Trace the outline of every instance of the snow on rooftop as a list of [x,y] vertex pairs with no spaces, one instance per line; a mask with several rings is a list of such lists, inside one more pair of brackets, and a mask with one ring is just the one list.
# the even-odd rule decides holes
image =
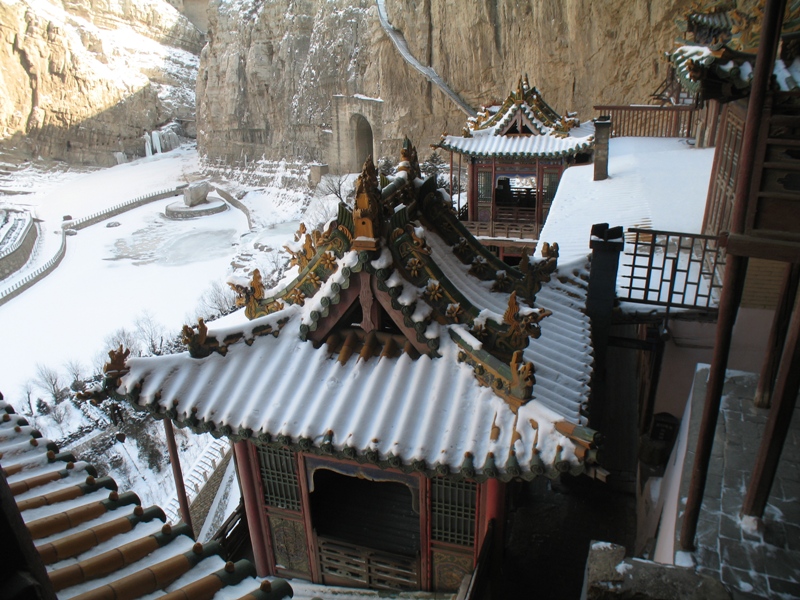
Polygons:
[[[415,361],[405,353],[395,358],[381,357],[364,360],[355,356],[342,365],[333,354],[299,338],[299,326],[327,292],[325,284],[302,307],[292,305],[240,327],[245,339],[229,345],[224,356],[215,352],[204,358],[193,358],[187,353],[161,357],[128,359],[129,373],[123,377],[116,393],[129,394],[141,385],[136,400],[140,406],[156,404],[176,410],[178,421],[211,422],[216,427],[227,426],[234,435],[245,429],[254,435],[288,436],[292,440],[305,438],[317,446],[332,432],[332,445],[339,453],[349,446],[359,451],[376,450],[382,457],[397,456],[406,464],[420,459],[430,466],[443,465],[454,471],[460,470],[466,454],[470,453],[478,470],[492,455],[501,471],[512,451],[525,472],[536,450],[545,464],[568,459],[576,464],[573,443],[554,429],[558,421],[582,422],[580,411],[587,400],[592,361],[588,318],[581,312],[585,298],[585,264],[566,268],[538,293],[537,306],[555,312],[542,323],[543,335],[525,350],[525,358],[534,362],[537,380],[533,398],[516,413],[490,388],[480,386],[471,367],[459,360],[459,347],[445,331],[433,328],[439,339],[438,358],[423,355]],[[437,265],[471,302],[501,316],[508,306],[509,294],[491,292],[486,284],[469,275],[447,244],[431,231],[424,232]],[[278,336],[252,334],[267,323],[275,329],[286,320]],[[221,340],[234,333],[230,326],[218,331],[214,326],[208,334]],[[339,262],[346,263],[356,253],[349,253]]]
[[560,264],[583,259],[589,254],[589,240],[592,224],[607,223],[611,226],[635,227],[700,234],[714,153],[714,148],[700,149],[688,145],[685,139],[669,138],[628,138],[611,138],[609,152],[609,179],[593,182],[593,165],[569,167],[564,173],[547,219],[540,235],[540,240],[559,244]]

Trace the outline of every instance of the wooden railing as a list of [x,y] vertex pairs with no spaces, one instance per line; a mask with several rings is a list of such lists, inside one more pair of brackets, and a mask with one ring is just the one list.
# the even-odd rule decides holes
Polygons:
[[536,221],[536,209],[529,207],[522,207],[518,206],[497,204],[495,208],[496,212],[495,222],[502,222],[515,224],[524,223],[534,225]]
[[517,240],[529,240],[532,242],[538,239],[539,230],[535,224],[529,223],[515,223],[492,221],[488,222],[472,221],[461,222],[473,236],[483,238],[507,238]]
[[241,557],[242,553],[242,549],[249,537],[248,525],[245,511],[241,499],[239,504],[233,512],[226,520],[211,539],[220,543],[225,551],[225,555],[228,560],[235,560]]
[[419,576],[420,572],[418,558],[412,558],[374,550],[340,541],[321,537],[317,537],[320,571],[326,584],[368,587],[372,589],[379,589],[399,591],[406,590],[417,590],[420,586]]
[[725,261],[723,249],[719,247],[715,236],[630,228],[626,231],[626,260],[622,262],[621,277],[627,280],[627,284],[621,286],[618,296],[620,300],[667,307],[667,313],[671,308],[694,309],[716,311],[720,294]]
[[692,106],[668,106],[632,105],[628,106],[620,105],[598,105],[593,108],[602,115],[610,115],[612,124],[611,137],[693,137],[695,133],[697,110]]

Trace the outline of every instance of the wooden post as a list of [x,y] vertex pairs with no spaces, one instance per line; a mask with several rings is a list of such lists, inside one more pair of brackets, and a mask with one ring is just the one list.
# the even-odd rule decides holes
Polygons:
[[792,264],[787,264],[785,270],[784,277],[767,345],[767,354],[763,363],[754,400],[755,406],[761,408],[766,408],[770,406],[771,396],[781,356],[786,338],[786,332],[788,328],[800,278],[800,265]]
[[267,545],[268,541],[262,522],[263,515],[259,503],[258,495],[260,487],[256,487],[255,470],[249,447],[249,442],[245,441],[234,442],[234,455],[241,485],[242,497],[245,508],[256,570],[259,577],[264,577],[271,574]]
[[453,153],[454,152],[450,151],[449,180],[450,183],[449,190],[451,198],[451,203],[452,205],[453,187]]
[[707,387],[703,413],[695,455],[695,461],[680,536],[681,547],[685,550],[692,550],[710,462],[725,376],[732,335],[745,278],[747,259],[729,254],[724,279],[720,302],[714,349]]
[[778,466],[782,448],[786,440],[800,387],[800,308],[795,306],[785,347],[779,368],[775,389],[774,402],[769,415],[762,438],[753,473],[742,508],[742,514],[762,518]]
[[505,485],[497,479],[489,478],[484,485],[484,492],[483,497],[484,503],[483,518],[484,535],[488,532],[489,524],[493,519],[495,523],[494,530],[496,552],[503,552],[502,535],[504,520],[505,492]]
[[[695,457],[695,462],[680,535],[680,545],[685,550],[692,550],[710,462],[732,334],[747,268],[747,258],[728,254],[717,327],[716,340]],[[731,233],[742,233],[744,229],[758,139],[769,81],[772,75],[786,0],[767,0],[749,100],[737,175]]]
[[[460,218],[461,210],[461,199],[462,179],[462,156],[459,152],[458,173],[458,180],[457,178],[459,191],[458,193],[459,195],[458,206],[458,212]],[[469,220],[469,215],[467,217]]]
[[192,523],[188,499],[186,492],[176,445],[172,423],[170,418],[164,418],[163,420],[169,456],[172,468],[173,476],[182,519],[190,528],[195,536]]
[[468,178],[469,182],[468,193],[468,221],[477,221],[478,187],[478,171],[474,157],[470,157],[468,165]]
[[496,202],[495,196],[496,176],[496,156],[492,156],[492,166],[491,189],[491,200],[490,217],[489,221],[493,224],[495,220],[496,208],[495,202]]
[[[503,542],[505,515],[505,484],[494,478],[489,478],[485,484],[485,495],[484,528],[485,536],[492,535],[492,554],[490,558],[490,580],[497,583],[502,579],[503,552],[504,546]],[[490,591],[490,600],[499,600],[499,586],[494,585]]]

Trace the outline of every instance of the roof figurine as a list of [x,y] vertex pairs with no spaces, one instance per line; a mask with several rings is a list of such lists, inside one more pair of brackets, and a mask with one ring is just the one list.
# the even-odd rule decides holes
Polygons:
[[371,156],[367,156],[361,175],[357,180],[356,187],[355,206],[353,212],[354,235],[353,244],[353,250],[362,250],[373,251],[378,249],[378,241],[376,237],[380,231],[380,193],[377,174]]
[[[692,7],[677,23],[683,34],[676,49],[667,55],[683,88],[693,95],[697,104],[701,107],[708,100],[727,102],[745,97],[749,94],[756,54],[761,35],[764,0],[711,0]],[[800,31],[800,0],[788,0],[781,34],[785,41],[776,60],[774,71],[776,86],[782,91],[794,91],[800,89],[800,53],[794,40]]]

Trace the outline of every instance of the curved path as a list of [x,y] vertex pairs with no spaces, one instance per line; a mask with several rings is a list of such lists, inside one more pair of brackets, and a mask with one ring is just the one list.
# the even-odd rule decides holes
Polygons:
[[376,0],[380,23],[384,30],[407,63],[413,67],[441,90],[446,95],[464,112],[471,117],[475,117],[478,113],[470,106],[444,82],[432,67],[422,65],[411,53],[403,34],[392,25],[389,21],[385,6],[385,0]]

